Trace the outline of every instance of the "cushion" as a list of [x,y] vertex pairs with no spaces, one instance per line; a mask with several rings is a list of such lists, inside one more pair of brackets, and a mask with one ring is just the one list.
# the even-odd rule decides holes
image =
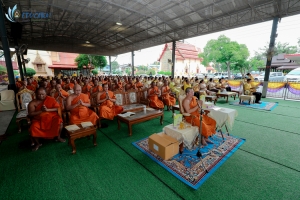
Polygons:
[[19,112],[16,117],[17,119],[22,118],[23,118],[27,117],[28,113],[27,114],[27,110],[23,110]]
[[26,103],[28,104],[31,100],[32,102],[32,95],[29,93],[25,93],[21,94],[21,98],[20,96],[22,104],[21,107],[23,109],[27,108]]
[[129,102],[130,104],[135,103],[137,103],[137,93],[136,92],[132,92],[128,94],[129,96]]
[[124,103],[124,99],[122,94],[115,94],[116,100],[115,104],[118,105],[123,105]]
[[179,99],[178,97],[179,101],[179,105],[180,111],[182,113],[184,113],[184,110],[182,104],[183,99],[187,96],[185,95],[179,95]]
[[143,104],[129,104],[127,105],[123,105],[122,108],[123,106],[123,111],[126,112],[131,110],[140,108],[144,108],[146,106]]

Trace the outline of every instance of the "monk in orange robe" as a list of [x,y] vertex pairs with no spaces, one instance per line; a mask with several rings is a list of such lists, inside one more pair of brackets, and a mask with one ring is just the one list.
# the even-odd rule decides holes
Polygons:
[[59,103],[62,110],[65,110],[65,103],[66,99],[69,95],[69,93],[62,89],[61,85],[60,84],[56,84],[56,89],[51,92],[50,96],[54,97],[58,103]]
[[151,84],[151,88],[148,89],[148,98],[150,101],[149,106],[156,109],[163,109],[164,107],[164,105],[162,101],[158,99],[158,97],[160,94],[160,92],[157,86],[155,86],[155,82],[152,82]]
[[81,93],[81,86],[77,84],[74,88],[74,94],[71,94],[67,99],[66,105],[66,109],[70,111],[70,124],[79,124],[82,122],[86,122],[90,121],[91,122],[95,125],[97,125],[98,116],[97,116],[95,112],[94,112],[87,107],[91,106],[89,97],[85,94]]
[[166,80],[164,81],[164,85],[161,89],[161,91],[163,102],[168,107],[167,110],[170,110],[173,105],[175,105],[176,101],[176,100],[172,95],[171,97],[170,91],[171,93],[170,88],[168,85],[168,81]]
[[50,83],[50,88],[48,88],[46,89],[47,93],[47,95],[51,96],[51,92],[52,93],[56,91],[56,86],[57,84],[55,80],[51,80]]
[[66,81],[66,84],[64,86],[64,90],[66,91],[73,90],[74,86],[74,84],[70,82],[70,81],[69,77]]
[[125,91],[132,89],[137,89],[135,84],[133,83],[131,78],[128,78],[128,82],[125,86]]
[[103,91],[103,89],[101,85],[100,87],[98,80],[96,79],[94,79],[93,84],[94,82],[94,86],[90,89],[90,95],[91,103],[92,107],[98,106],[97,105],[97,95],[98,93]]
[[108,84],[105,84],[104,86],[104,90],[103,92],[99,92],[97,96],[97,103],[100,104],[99,109],[99,116],[106,119],[113,120],[115,116],[123,112],[123,108],[122,106],[118,106],[114,104],[116,102],[116,98],[113,92],[108,90]]
[[33,91],[36,91],[36,87],[32,84],[32,80],[29,78],[27,78],[27,84],[26,88]]
[[123,87],[122,82],[118,82],[117,78],[116,80],[115,78],[112,90],[115,91],[123,91]]
[[[189,116],[184,116],[184,117],[186,121],[194,126],[198,126],[200,130],[200,113],[199,112],[202,105],[202,101],[199,101],[199,105],[198,103],[198,99],[194,96],[194,92],[192,88],[188,87],[186,90],[186,96],[182,103],[185,113],[189,113],[191,115]],[[202,115],[202,130],[203,131],[199,130],[199,133],[201,133],[201,141],[202,145],[207,145],[207,143],[213,143],[207,138],[210,136],[214,134],[216,129],[216,121],[206,115]]]
[[139,78],[136,78],[136,81],[135,86],[137,90],[141,90],[143,87],[144,86],[143,83],[140,82]]
[[87,79],[84,80],[84,85],[82,87],[82,93],[87,94],[89,97],[90,99],[90,90],[92,87],[91,85],[90,87],[89,80]]
[[37,91],[37,99],[31,101],[28,106],[28,115],[33,118],[31,124],[29,131],[31,136],[32,141],[33,151],[36,151],[41,145],[39,142],[38,138],[42,138],[51,139],[57,137],[58,141],[65,142],[65,140],[60,137],[60,134],[63,126],[62,123],[63,122],[57,111],[58,111],[59,105],[53,97],[47,96],[45,88],[39,88]]

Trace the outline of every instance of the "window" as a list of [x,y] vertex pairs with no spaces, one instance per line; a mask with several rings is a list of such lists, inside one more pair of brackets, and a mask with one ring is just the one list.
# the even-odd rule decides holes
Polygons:
[[42,71],[42,64],[37,64],[37,71]]

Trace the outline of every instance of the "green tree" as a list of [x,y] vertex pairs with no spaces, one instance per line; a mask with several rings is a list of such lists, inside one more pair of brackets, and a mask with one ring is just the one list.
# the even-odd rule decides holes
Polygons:
[[238,71],[244,76],[247,73],[251,71],[257,71],[259,66],[260,67],[261,67],[265,65],[265,61],[261,60],[258,60],[254,57],[250,58],[252,59],[246,60],[241,60],[235,63],[234,62],[233,68]]
[[119,65],[117,61],[113,61],[111,64],[112,69],[112,73],[115,74],[117,70],[118,71],[117,69],[119,68]]
[[139,70],[145,72],[148,70],[148,67],[143,65],[141,65],[136,68]]
[[167,76],[171,76],[171,72],[169,71],[161,71],[157,73],[163,75]]
[[213,39],[209,41],[208,42],[204,48],[204,49],[203,53],[199,54],[199,57],[203,58],[202,64],[207,67],[209,63],[212,62],[216,64],[224,64],[226,65],[226,69],[228,72],[228,76],[230,79],[231,72],[230,74],[231,68],[236,62],[241,62],[249,57],[249,51],[245,44],[239,44],[235,41],[231,41],[230,38],[229,38],[224,35],[220,35],[217,40]]
[[127,68],[126,67],[125,72],[127,75],[131,75],[132,73],[132,72],[131,68]]
[[105,67],[107,65],[107,61],[105,56],[93,55],[84,54],[80,54],[76,57],[75,62],[77,63],[78,69],[83,69],[84,66],[88,66],[90,64],[92,67],[101,69]]
[[19,71],[17,70],[13,70],[14,74],[15,75],[19,75]]
[[5,67],[1,65],[0,66],[0,75],[6,74],[7,72],[7,71],[6,67]]
[[91,72],[94,74],[92,75],[97,75],[99,73],[97,69],[93,69]]
[[34,69],[30,68],[26,68],[26,76],[29,76],[30,77],[35,75],[36,73],[36,71]]
[[[274,50],[273,55],[276,55],[284,53],[285,54],[293,54],[297,52],[298,51],[297,46],[290,45],[289,43],[283,43],[279,42],[274,44]],[[259,60],[265,59],[269,49],[269,44],[267,43],[266,45],[261,48],[260,47],[258,51],[255,51],[255,57]],[[298,46],[300,44],[299,41],[300,43],[299,37],[298,42]]]

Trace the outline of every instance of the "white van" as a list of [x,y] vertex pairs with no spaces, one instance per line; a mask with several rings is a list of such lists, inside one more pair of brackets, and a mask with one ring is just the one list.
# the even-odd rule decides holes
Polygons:
[[284,80],[285,81],[292,82],[296,82],[300,81],[300,67],[298,68],[297,68],[291,71],[287,74],[285,75]]
[[[270,72],[269,77],[269,81],[283,81],[284,79],[284,74],[281,72]],[[255,80],[262,82],[264,81],[265,72],[264,74],[264,72],[259,75],[260,76],[255,77]]]

